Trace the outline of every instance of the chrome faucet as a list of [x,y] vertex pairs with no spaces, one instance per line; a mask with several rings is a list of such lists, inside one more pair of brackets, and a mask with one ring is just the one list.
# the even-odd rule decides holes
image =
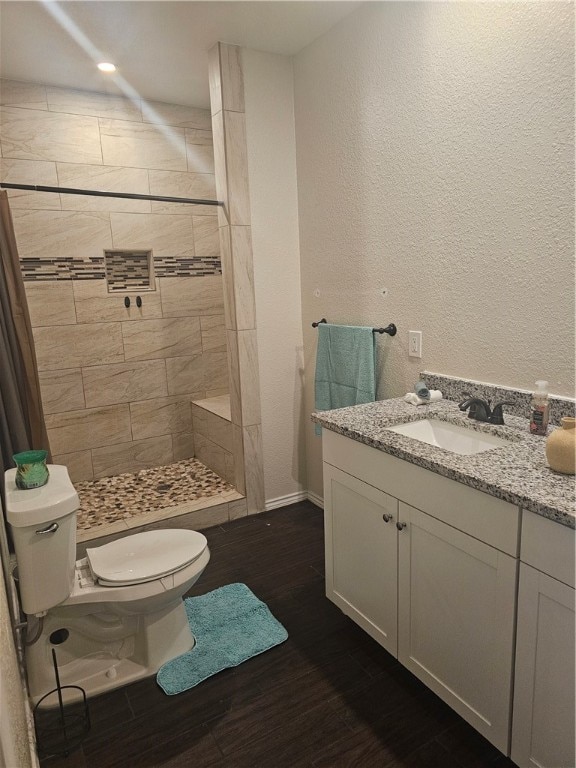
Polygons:
[[509,401],[503,401],[495,405],[493,410],[487,401],[476,397],[468,397],[459,404],[459,410],[464,411],[469,410],[468,416],[478,421],[499,425],[504,425],[503,411],[502,408],[505,405],[514,405]]

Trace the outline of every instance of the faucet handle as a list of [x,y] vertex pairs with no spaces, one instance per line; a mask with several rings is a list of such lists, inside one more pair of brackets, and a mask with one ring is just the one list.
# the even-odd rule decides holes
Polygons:
[[516,404],[511,401],[503,401],[498,403],[493,407],[490,422],[497,425],[504,425],[503,411],[502,408],[504,405],[508,405],[512,406]]
[[475,410],[476,406],[475,404],[470,402],[475,398],[468,392],[463,392],[462,395],[463,399],[458,403],[458,406],[461,411],[464,411],[470,407],[469,416],[472,415]]

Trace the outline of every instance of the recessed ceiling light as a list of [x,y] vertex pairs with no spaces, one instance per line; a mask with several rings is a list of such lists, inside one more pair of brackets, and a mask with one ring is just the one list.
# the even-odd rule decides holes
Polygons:
[[98,63],[98,69],[104,72],[111,73],[116,71],[116,67],[113,63],[105,62],[101,62],[103,63]]

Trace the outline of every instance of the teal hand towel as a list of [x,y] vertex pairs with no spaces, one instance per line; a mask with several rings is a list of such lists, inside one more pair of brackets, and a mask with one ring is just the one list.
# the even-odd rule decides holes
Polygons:
[[[318,325],[318,340],[315,382],[315,406],[317,410],[329,410],[374,401],[376,397],[375,354],[375,338],[371,327],[342,326],[323,323]],[[315,434],[321,434],[318,426]]]

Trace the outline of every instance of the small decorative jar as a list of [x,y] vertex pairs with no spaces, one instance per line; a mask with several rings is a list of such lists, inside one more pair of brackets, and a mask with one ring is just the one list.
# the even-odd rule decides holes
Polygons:
[[561,419],[561,428],[553,430],[547,439],[546,446],[546,456],[551,469],[564,474],[576,474],[576,419],[571,417],[565,417]]
[[47,465],[47,450],[32,450],[12,455],[17,468],[15,480],[18,489],[23,490],[38,488],[46,484],[49,478],[49,471]]

